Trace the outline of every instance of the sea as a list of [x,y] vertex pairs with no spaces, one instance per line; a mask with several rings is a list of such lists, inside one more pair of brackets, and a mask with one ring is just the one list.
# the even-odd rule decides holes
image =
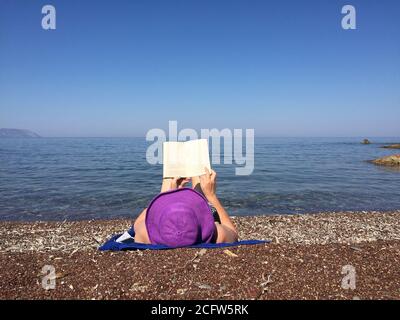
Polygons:
[[[146,151],[151,143],[142,138],[2,138],[0,142],[0,220],[26,221],[134,218],[160,190],[162,178],[162,164],[151,165],[146,160]],[[399,152],[394,150],[380,148],[386,144],[400,142],[399,137],[378,138],[368,137],[373,142],[368,145],[361,144],[362,138],[268,138],[256,137],[254,143],[254,171],[249,175],[235,175],[235,169],[241,166],[234,162],[225,164],[211,164],[218,174],[217,193],[229,213],[238,216],[279,214],[295,214],[348,211],[394,210],[400,208],[400,169],[377,166],[366,161]]]

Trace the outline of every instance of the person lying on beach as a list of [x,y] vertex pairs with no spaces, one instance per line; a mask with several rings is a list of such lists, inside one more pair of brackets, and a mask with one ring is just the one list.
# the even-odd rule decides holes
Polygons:
[[[161,244],[173,247],[182,247],[202,243],[221,243],[238,241],[238,234],[234,225],[227,212],[219,200],[216,194],[216,172],[213,170],[209,171],[206,167],[206,173],[198,177],[184,178],[164,178],[162,183],[161,192],[152,200],[147,208],[138,216],[133,225],[135,233],[135,242],[150,244]],[[185,187],[191,180],[192,188]]]

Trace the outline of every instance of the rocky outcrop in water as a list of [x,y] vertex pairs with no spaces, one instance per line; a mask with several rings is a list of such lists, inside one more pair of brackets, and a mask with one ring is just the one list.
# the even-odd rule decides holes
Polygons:
[[368,139],[364,139],[362,142],[362,144],[370,144],[371,143]]
[[0,138],[39,138],[41,137],[37,134],[33,132],[28,130],[16,129],[4,128],[0,128]]
[[378,165],[388,166],[395,167],[400,166],[400,154],[396,154],[398,155],[393,155],[387,156],[373,160],[369,161],[372,163]]
[[400,149],[400,144],[390,144],[392,145],[388,145],[382,146],[382,148],[391,149]]

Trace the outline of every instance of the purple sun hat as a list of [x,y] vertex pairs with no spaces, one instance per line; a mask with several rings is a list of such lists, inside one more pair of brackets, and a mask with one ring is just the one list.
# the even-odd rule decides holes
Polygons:
[[212,213],[207,201],[203,195],[196,191],[190,188],[180,188],[161,193],[153,199],[147,209],[145,224],[147,229],[149,238],[152,244],[161,244],[173,247],[181,247],[188,246],[200,243],[210,243],[214,239],[215,229],[216,229]]

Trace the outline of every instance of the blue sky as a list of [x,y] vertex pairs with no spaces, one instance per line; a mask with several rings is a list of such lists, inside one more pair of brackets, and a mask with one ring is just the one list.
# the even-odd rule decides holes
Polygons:
[[[254,128],[257,136],[400,136],[400,2],[385,0],[340,1],[330,0],[279,1],[229,0],[162,0],[104,1],[48,0],[44,1],[0,0],[0,127],[24,128],[33,130],[44,136],[143,136],[151,128],[167,128],[168,120],[178,120],[178,128]],[[46,4],[53,4],[57,11],[57,30],[41,29],[41,7]],[[357,10],[357,30],[341,29],[341,7],[351,3]]]

